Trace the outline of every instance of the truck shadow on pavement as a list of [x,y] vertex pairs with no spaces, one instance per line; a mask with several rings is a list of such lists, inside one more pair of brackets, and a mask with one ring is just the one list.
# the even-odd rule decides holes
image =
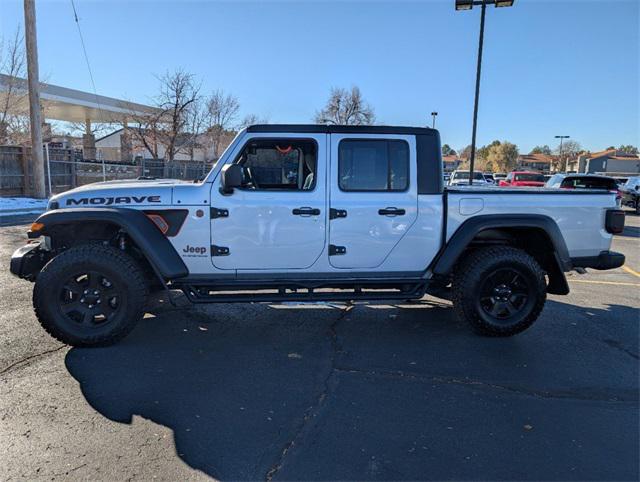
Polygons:
[[[505,339],[480,338],[454,319],[452,309],[445,303],[427,301],[385,305],[214,305],[178,310],[162,305],[152,310],[128,338],[116,346],[98,349],[71,349],[65,363],[89,404],[107,419],[129,424],[136,415],[173,429],[177,455],[191,467],[222,480],[322,479],[532,478],[536,479],[637,478],[638,311],[618,304],[601,310],[581,308],[550,300],[537,326],[517,337]],[[533,434],[524,441],[523,425],[550,425],[544,436]],[[598,419],[587,426],[580,423],[585,416]],[[488,431],[499,435],[489,444]],[[501,452],[510,454],[505,465]],[[576,438],[583,448],[575,451]]]

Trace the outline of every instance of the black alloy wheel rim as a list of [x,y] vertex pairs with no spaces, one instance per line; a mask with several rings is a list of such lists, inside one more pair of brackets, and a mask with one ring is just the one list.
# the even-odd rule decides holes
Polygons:
[[479,307],[486,316],[499,323],[509,323],[526,311],[533,299],[533,288],[528,280],[519,269],[511,268],[499,268],[490,273],[481,285],[479,300]]
[[59,290],[58,302],[60,311],[67,320],[84,329],[89,329],[103,327],[114,319],[122,308],[122,294],[120,289],[110,278],[95,270],[78,273],[68,278]]

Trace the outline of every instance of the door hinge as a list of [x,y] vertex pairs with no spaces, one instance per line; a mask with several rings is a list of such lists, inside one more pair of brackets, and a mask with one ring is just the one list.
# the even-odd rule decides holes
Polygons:
[[230,212],[226,209],[221,209],[213,207],[211,207],[210,210],[210,218],[215,219],[215,218],[219,218],[228,217]]
[[227,256],[231,253],[228,247],[221,246],[211,245],[211,256]]
[[346,247],[342,246],[338,246],[330,244],[329,247],[329,256],[339,255],[343,255],[346,254]]
[[346,218],[347,216],[347,211],[345,210],[330,208],[330,220],[338,218]]

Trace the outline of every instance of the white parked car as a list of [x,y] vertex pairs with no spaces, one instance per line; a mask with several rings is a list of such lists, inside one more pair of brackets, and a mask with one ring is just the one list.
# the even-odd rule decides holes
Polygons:
[[[496,336],[515,335],[531,326],[542,311],[548,293],[563,295],[570,291],[564,272],[577,268],[612,269],[624,264],[624,255],[609,251],[613,235],[624,228],[624,213],[616,208],[615,196],[607,191],[493,188],[487,189],[444,188],[439,133],[429,128],[302,125],[255,125],[242,130],[202,182],[163,180],[117,181],[91,184],[56,195],[28,233],[32,241],[12,254],[10,269],[17,276],[35,282],[33,300],[36,316],[46,331],[65,343],[80,346],[107,345],[125,337],[144,313],[148,294],[160,290],[181,290],[192,303],[205,303],[419,299],[427,293],[452,300],[456,315],[481,333]],[[453,178],[463,183],[465,172],[456,171]]]
[[[452,174],[449,180],[449,186],[469,186],[470,171],[466,170],[455,170]],[[490,183],[486,180],[484,175],[482,172],[474,171],[474,174],[472,184],[474,186],[488,186]]]
[[549,188],[560,188],[561,185],[567,174],[563,174],[559,173],[551,176],[546,182],[544,187]]

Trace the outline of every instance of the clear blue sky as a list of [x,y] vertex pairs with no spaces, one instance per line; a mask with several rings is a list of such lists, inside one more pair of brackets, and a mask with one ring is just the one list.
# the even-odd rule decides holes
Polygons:
[[[146,102],[156,89],[156,75],[179,66],[199,76],[204,92],[220,88],[239,97],[243,114],[254,113],[275,122],[306,123],[323,103],[331,86],[359,85],[366,99],[373,105],[380,123],[421,126],[430,122],[430,111],[440,112],[437,123],[444,141],[456,149],[470,143],[480,9],[455,13],[453,0],[397,2],[365,1],[229,2],[213,1],[97,1],[75,0],[99,94]],[[549,1],[517,0],[513,8],[488,8],[478,131],[479,146],[495,139],[514,141],[524,153],[537,144],[555,145],[553,135],[566,133],[590,150],[600,150],[610,145],[639,144],[640,0]],[[37,0],[38,32],[41,77],[56,85],[92,91],[69,0],[49,1]],[[3,34],[8,35],[23,22],[22,0],[0,0],[0,27]]]

